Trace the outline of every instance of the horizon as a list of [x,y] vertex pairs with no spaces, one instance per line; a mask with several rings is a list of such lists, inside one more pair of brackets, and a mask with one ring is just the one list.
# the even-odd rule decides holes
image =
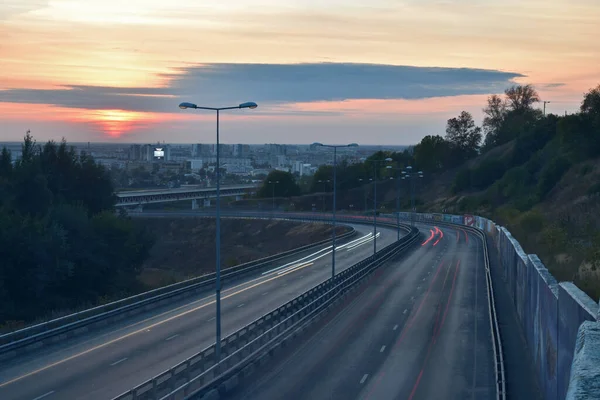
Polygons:
[[[251,144],[284,143],[300,135],[311,142],[361,143],[366,136],[373,146],[389,145],[412,146],[428,135],[444,135],[446,122],[465,109],[480,125],[486,98],[516,84],[534,84],[548,112],[560,115],[578,111],[583,93],[600,83],[600,50],[594,40],[600,33],[600,5],[593,0],[509,1],[499,4],[486,0],[399,2],[377,0],[366,6],[355,0],[323,3],[311,0],[299,4],[290,0],[260,0],[249,5],[241,0],[232,0],[226,4],[171,4],[163,0],[147,0],[142,4],[87,0],[9,0],[0,5],[0,34],[8,39],[0,51],[3,73],[0,82],[1,141],[19,141],[28,129],[38,141],[66,139],[70,142],[140,143],[162,141],[173,143],[213,143],[215,139],[215,113],[178,109],[179,102],[188,101],[207,106],[236,105],[250,100],[259,103],[257,110],[232,110],[221,113],[221,142]],[[504,30],[507,19],[517,28]]]

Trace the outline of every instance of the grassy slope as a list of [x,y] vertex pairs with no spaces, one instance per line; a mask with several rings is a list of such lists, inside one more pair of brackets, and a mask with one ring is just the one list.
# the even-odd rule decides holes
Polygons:
[[[149,259],[145,262],[140,279],[148,289],[161,286],[195,276],[213,272],[215,267],[215,226],[214,219],[198,218],[150,218],[134,220],[147,227],[155,234],[156,242],[151,251]],[[330,225],[297,223],[289,221],[245,220],[223,219],[221,226],[222,237],[221,244],[222,264],[224,268],[257,259],[329,238],[332,232]],[[339,234],[345,232],[346,228],[338,227]]]
[[[486,190],[469,190],[452,193],[451,189],[453,181],[459,169],[449,171],[429,178],[420,195],[424,202],[423,210],[438,212],[444,209],[449,213],[473,213],[488,217],[507,227],[519,241],[527,253],[537,253],[555,277],[560,280],[573,281],[595,299],[600,298],[600,272],[595,267],[599,261],[597,248],[600,244],[597,236],[600,226],[600,197],[594,193],[594,186],[600,182],[600,159],[590,159],[580,161],[576,160],[558,181],[554,182],[553,187],[542,201],[533,202],[533,207],[522,206],[521,199],[535,193],[540,176],[534,174],[532,181],[520,188],[518,195],[512,195],[497,202],[493,201],[495,190],[509,180],[500,178]],[[497,148],[469,162],[468,167],[476,168],[486,161],[493,159],[507,160],[515,149],[515,144],[511,142]]]

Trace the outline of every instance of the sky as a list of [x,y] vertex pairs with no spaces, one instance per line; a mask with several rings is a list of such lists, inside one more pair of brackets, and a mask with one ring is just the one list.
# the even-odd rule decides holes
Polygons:
[[215,112],[177,108],[183,100],[210,107],[227,107],[254,100],[259,108],[223,111],[219,117],[222,143],[350,143],[404,145],[416,143],[427,134],[444,135],[446,121],[466,109],[480,122],[487,97],[515,84],[533,84],[547,104],[547,111],[558,114],[577,111],[584,93],[600,83],[600,3],[596,0],[292,0],[229,0],[221,2],[202,0],[2,0],[0,8],[0,141],[20,141],[28,129],[38,141],[53,140],[135,143],[192,143],[215,142]]

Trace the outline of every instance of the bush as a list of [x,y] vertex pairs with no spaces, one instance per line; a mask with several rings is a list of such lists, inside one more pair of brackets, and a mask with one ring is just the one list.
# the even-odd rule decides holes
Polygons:
[[579,176],[582,177],[586,175],[592,171],[593,169],[592,165],[591,165],[587,163],[583,165],[582,165],[579,170]]
[[533,210],[523,214],[520,221],[520,226],[525,232],[530,233],[536,233],[541,232],[544,226],[545,220],[542,214],[538,211],[533,211]]
[[465,167],[458,172],[453,182],[451,190],[455,194],[461,191],[468,189],[470,186],[470,169]]
[[480,166],[471,170],[470,177],[470,185],[475,188],[480,189],[487,188],[504,175],[506,169],[503,161],[499,159],[493,159],[482,162]]
[[588,188],[587,194],[591,196],[600,195],[600,182],[597,182]]
[[571,166],[570,160],[563,156],[558,156],[551,161],[542,171],[537,189],[537,193],[540,199],[543,200],[556,184],[568,170]]

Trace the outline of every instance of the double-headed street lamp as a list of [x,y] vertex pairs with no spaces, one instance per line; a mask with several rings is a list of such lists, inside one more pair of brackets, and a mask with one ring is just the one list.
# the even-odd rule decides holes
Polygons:
[[[368,191],[368,185],[364,192],[365,196],[364,197],[364,212],[366,212],[368,207],[367,203],[368,197],[367,199]],[[366,179],[360,178],[359,177],[358,181],[361,182]],[[369,178],[367,182],[367,185],[371,180],[372,182],[373,178]]]
[[335,262],[336,240],[336,175],[337,153],[337,148],[351,147],[355,147],[359,146],[355,143],[344,145],[327,145],[317,142],[312,145],[323,147],[334,148],[333,173],[333,205],[332,209],[333,213],[333,221],[332,244],[332,279],[335,275]]
[[406,171],[401,168],[395,168],[391,166],[387,166],[386,168],[400,172],[402,176],[399,175],[395,177],[396,181],[396,187],[397,185],[396,194],[397,224],[397,240],[400,240],[400,186],[401,180],[405,179],[405,177]]
[[377,222],[377,169],[379,164],[389,162],[387,163],[394,161],[390,158],[387,158],[383,160],[371,160],[369,161],[375,165],[374,172],[374,212],[373,210],[374,216],[374,229],[373,233],[374,245],[374,256],[376,256],[376,252]]
[[405,169],[406,173],[405,178],[410,179],[411,191],[411,225],[414,226],[415,212],[415,178],[423,178],[423,172],[419,171],[414,173],[412,171],[412,167],[408,165]]
[[[323,183],[323,191],[324,193],[326,191],[326,184],[332,182],[329,180],[318,180],[318,183]],[[323,192],[323,194],[322,197],[322,203],[323,203],[322,207],[322,211],[325,212],[325,196]]]
[[221,348],[221,320],[220,305],[221,283],[220,274],[221,270],[220,253],[220,172],[219,166],[220,160],[219,121],[220,111],[246,108],[251,109],[256,109],[258,105],[254,102],[247,102],[231,107],[202,107],[192,103],[184,102],[179,105],[179,109],[194,109],[216,111],[216,200],[216,287],[216,340],[215,355],[217,363],[220,362]]
[[272,208],[273,214],[275,211],[275,185],[279,183],[279,181],[268,181],[269,184],[272,184]]

